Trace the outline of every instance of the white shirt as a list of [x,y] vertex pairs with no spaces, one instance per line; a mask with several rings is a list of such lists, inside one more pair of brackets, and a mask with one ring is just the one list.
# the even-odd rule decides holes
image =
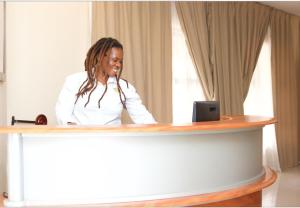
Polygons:
[[[56,115],[59,124],[67,124],[67,122],[74,122],[78,124],[89,125],[100,125],[121,124],[121,114],[123,106],[120,100],[119,93],[117,89],[117,82],[115,77],[110,77],[107,82],[107,91],[100,102],[100,109],[98,106],[98,102],[104,91],[106,86],[99,82],[96,88],[91,94],[89,103],[84,107],[88,99],[89,91],[82,98],[81,95],[75,105],[76,95],[82,83],[87,79],[87,72],[81,72],[74,74],[67,77],[56,104]],[[125,81],[120,79],[119,83],[126,97],[126,107],[129,114],[134,123],[143,124],[151,124],[156,122],[151,114],[147,111],[135,89],[129,82],[127,87],[127,84]],[[122,98],[124,100],[123,95]]]

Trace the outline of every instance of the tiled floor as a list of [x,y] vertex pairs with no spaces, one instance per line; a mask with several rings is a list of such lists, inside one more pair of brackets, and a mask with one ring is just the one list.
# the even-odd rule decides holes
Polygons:
[[287,170],[282,172],[278,175],[277,181],[271,186],[264,190],[263,191],[263,201],[262,203],[264,207],[292,207],[290,206],[296,207],[300,207],[300,164],[299,166]]

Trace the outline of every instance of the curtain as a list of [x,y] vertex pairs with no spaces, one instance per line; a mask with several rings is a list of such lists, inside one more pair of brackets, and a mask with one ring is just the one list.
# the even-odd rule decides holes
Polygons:
[[293,16],[275,9],[272,14],[271,25],[271,35],[272,53],[271,57],[273,90],[274,108],[274,113],[277,120],[276,128],[276,132],[279,156],[280,163],[283,170],[287,168],[295,166],[299,164],[299,109],[299,71],[300,67],[299,63],[300,59],[299,48],[299,17]]
[[172,54],[171,13],[170,2],[93,2],[92,11],[92,41],[94,42],[102,37],[110,36],[116,38],[123,44],[124,50],[124,68],[122,76],[135,86],[144,104],[153,115],[158,122],[172,122]]
[[200,80],[203,86],[206,97],[210,100],[220,100],[221,114],[234,115],[243,114],[243,103],[246,98],[251,79],[265,35],[268,27],[271,9],[251,2],[176,2],[176,7],[182,28],[185,34],[188,47],[196,69],[197,69]]
[[204,91],[207,100],[215,100],[215,91],[213,81],[213,67],[210,58],[210,46],[209,35],[208,20],[206,6],[206,2],[176,2],[176,8],[178,16],[181,26],[186,38],[186,42],[192,59]]
[[[273,103],[272,88],[271,63],[271,34],[270,27],[268,27],[268,31],[263,44],[253,75],[249,89],[247,97],[244,103],[244,111],[246,115],[257,115],[269,117],[274,117]],[[281,172],[278,156],[278,152],[276,140],[275,130],[275,126],[274,124],[268,125],[263,128],[263,165],[269,167],[278,172]]]
[[179,22],[178,16],[176,11],[175,2],[172,2],[172,41],[172,73],[173,81],[172,86],[173,94],[172,92],[173,108],[173,124],[188,123],[192,122],[193,102],[199,100],[206,100],[204,95],[202,86],[198,77],[185,41],[185,37]]

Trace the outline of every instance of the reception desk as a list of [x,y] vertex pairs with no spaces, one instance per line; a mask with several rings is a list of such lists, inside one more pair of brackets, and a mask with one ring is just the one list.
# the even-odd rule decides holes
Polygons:
[[262,166],[262,128],[266,125],[274,123],[275,119],[253,116],[238,116],[236,117],[223,117],[221,121],[195,123],[175,125],[171,124],[107,126],[22,126],[0,127],[0,133],[8,134],[7,150],[8,196],[4,203],[7,207],[60,206],[80,207],[85,206],[215,206],[259,206],[261,199],[261,190],[276,181],[276,173],[270,169]]

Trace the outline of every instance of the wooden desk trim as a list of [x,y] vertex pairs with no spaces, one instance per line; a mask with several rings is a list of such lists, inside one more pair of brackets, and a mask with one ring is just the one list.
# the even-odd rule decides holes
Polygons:
[[262,127],[266,125],[275,123],[277,121],[273,118],[256,116],[235,116],[231,117],[227,116],[223,116],[220,121],[202,122],[195,123],[179,124],[161,124],[141,125],[133,124],[125,125],[103,126],[91,125],[87,126],[83,125],[76,125],[54,126],[47,125],[35,126],[30,125],[4,126],[0,126],[0,133],[6,134],[9,133],[85,133],[83,132],[94,133],[100,132],[107,133],[130,132],[177,132],[200,131],[208,131],[223,130],[232,129],[247,128]]

